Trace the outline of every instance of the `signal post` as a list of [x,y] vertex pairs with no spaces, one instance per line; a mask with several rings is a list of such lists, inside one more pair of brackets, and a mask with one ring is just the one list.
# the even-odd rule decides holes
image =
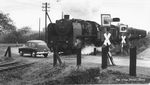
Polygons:
[[136,47],[131,47],[130,50],[130,61],[129,74],[132,76],[136,76],[136,56],[137,58],[136,53]]
[[105,39],[102,47],[102,67],[101,65],[102,69],[106,69],[108,65],[109,63],[110,65],[110,63],[108,59],[110,58],[110,59],[113,65],[113,60],[109,57],[111,57],[109,54],[109,47],[111,44],[110,40],[111,34],[112,33],[109,33],[110,28],[111,24],[111,22],[117,22],[121,20],[118,18],[111,18],[111,15],[109,14],[101,14],[101,24],[103,27],[105,31],[104,36]]
[[121,52],[124,53],[125,49],[124,51],[125,45],[126,43],[127,45],[126,38],[127,38],[126,34],[128,26],[129,25],[119,24],[120,32],[121,44]]
[[[106,69],[108,64],[107,65],[108,61],[108,56],[107,56],[109,48],[107,45],[108,45],[108,42],[110,42],[108,38],[107,37],[107,41],[106,38],[104,34],[105,39],[102,47],[102,67],[101,65],[102,69]],[[103,27],[105,31],[106,34],[106,30],[109,29],[109,28],[111,24],[109,20],[111,19],[111,15],[109,14],[101,14],[101,24]]]
[[[129,65],[130,63],[129,68],[129,75],[134,76],[136,76],[136,57],[137,59],[136,52],[136,46],[132,44],[130,47],[130,53],[129,51],[130,55],[130,60]],[[123,24],[120,24],[119,27],[120,27],[121,39],[121,47],[123,52],[124,50],[124,44],[126,44],[126,40],[124,39],[128,38],[129,40],[129,37],[126,37],[125,32],[126,34],[128,26]],[[127,36],[132,36],[130,35],[129,35]],[[132,42],[132,41],[131,40],[131,42]]]

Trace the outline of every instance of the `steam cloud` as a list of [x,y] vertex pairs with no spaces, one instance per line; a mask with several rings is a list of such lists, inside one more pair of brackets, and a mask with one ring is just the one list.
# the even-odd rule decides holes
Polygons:
[[94,17],[98,17],[95,15],[99,15],[97,16],[100,17],[100,7],[102,3],[102,1],[100,0],[61,0],[62,7],[62,11],[63,10],[65,14],[69,14],[70,15],[74,18],[84,19],[88,19],[89,20],[94,19]]
[[93,53],[94,52],[94,48],[96,48],[97,51],[101,52],[101,47],[96,47],[93,45],[89,45],[91,46],[86,46],[82,49],[81,53],[84,54],[88,55],[89,54]]

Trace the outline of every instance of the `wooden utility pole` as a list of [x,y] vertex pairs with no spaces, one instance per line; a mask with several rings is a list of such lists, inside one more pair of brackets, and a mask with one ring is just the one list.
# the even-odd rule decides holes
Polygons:
[[49,3],[45,2],[47,3],[42,3],[42,5],[45,5],[41,7],[45,9],[42,11],[45,11],[45,39],[44,39],[47,43],[47,31],[46,33],[47,29],[47,20],[48,10],[49,12],[48,8],[50,8],[49,5]]
[[64,16],[63,12],[62,11],[62,20]]
[[40,24],[41,26],[41,21],[39,17],[39,39],[41,39],[40,36],[40,26],[41,28]]
[[9,45],[6,51],[4,56],[7,56],[8,53],[8,57],[11,57],[11,47]]

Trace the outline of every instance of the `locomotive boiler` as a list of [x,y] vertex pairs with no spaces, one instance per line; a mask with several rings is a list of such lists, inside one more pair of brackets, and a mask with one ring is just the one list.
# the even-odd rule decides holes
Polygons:
[[80,37],[84,43],[82,44],[91,44],[91,43],[95,45],[99,45],[102,44],[101,40],[97,38],[98,34],[97,32],[100,31],[100,25],[98,23],[91,21],[86,21],[79,19],[70,19],[65,17],[64,19],[57,20],[56,23],[50,23],[48,26],[48,32],[47,30],[48,38],[48,45],[50,49],[52,49],[54,44],[57,42],[57,45],[59,49],[57,50],[64,52],[68,52],[68,51],[70,52],[74,50],[75,49],[75,45],[74,47],[77,37]]

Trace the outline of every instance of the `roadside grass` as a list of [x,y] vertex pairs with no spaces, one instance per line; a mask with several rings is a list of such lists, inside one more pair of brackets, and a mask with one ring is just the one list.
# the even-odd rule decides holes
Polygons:
[[[150,83],[150,78],[143,78],[131,76],[127,74],[119,72],[120,71],[107,70],[103,70],[98,67],[93,67],[95,68],[91,68],[85,69],[87,68],[81,68],[77,69],[75,68],[70,70],[68,75],[63,75],[63,78],[62,76],[58,78],[52,79],[54,80],[49,80],[45,82],[42,83],[42,85],[55,85],[62,84],[60,85],[71,84],[145,84]],[[36,85],[41,85],[41,83],[37,83]]]
[[2,83],[0,84],[11,85],[9,84],[14,85],[57,85],[76,84],[145,84],[150,83],[150,78],[144,77],[139,77],[129,76],[129,74],[120,72],[121,71],[116,71],[109,69],[102,70],[104,69],[102,69],[98,66],[82,66],[78,68],[75,66],[69,65],[64,64],[60,66],[59,65],[55,67],[52,66],[53,64],[49,62],[45,63],[38,63],[37,61],[37,63],[33,65],[28,68],[24,68],[16,69],[10,71],[4,72],[1,73],[0,78],[4,79],[0,81]]
[[5,47],[1,47],[0,45],[0,58],[2,55],[3,57],[7,48]]
[[[15,47],[22,46],[24,44],[10,44],[0,43],[0,64],[3,63],[8,62],[12,62],[10,61],[16,60],[12,57],[10,57],[12,58],[8,57],[8,53],[6,56],[4,56],[8,47],[8,46]],[[12,54],[12,56],[13,56],[13,55]]]

